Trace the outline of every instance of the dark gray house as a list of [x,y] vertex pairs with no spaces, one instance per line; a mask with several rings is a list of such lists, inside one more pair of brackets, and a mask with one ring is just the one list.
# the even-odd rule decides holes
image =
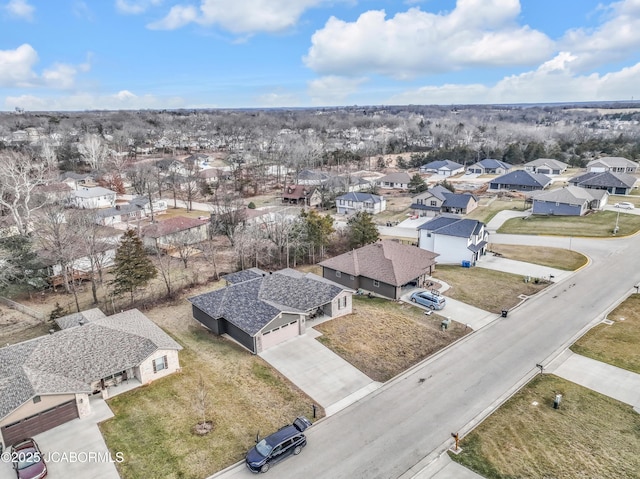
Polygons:
[[268,274],[254,268],[225,276],[227,287],[189,298],[194,318],[217,335],[227,335],[256,355],[266,349],[305,332],[306,318],[321,315],[336,317],[351,313],[352,309],[351,297],[354,291],[310,273],[305,274],[291,269],[286,269]]
[[391,299],[400,299],[402,287],[411,283],[417,286],[423,286],[435,268],[437,254],[409,245],[405,245],[392,240],[383,240],[351,251],[319,263],[323,268],[323,277],[344,285],[354,290],[363,289]]
[[547,176],[543,174],[535,173],[523,170],[516,170],[496,178],[490,182],[489,189],[494,191],[505,190],[528,191],[542,190],[551,183],[552,180]]
[[598,189],[605,190],[611,194],[628,195],[634,186],[636,181],[635,177],[626,173],[614,172],[610,171],[598,172],[591,171],[574,177],[569,180],[569,184],[589,189]]

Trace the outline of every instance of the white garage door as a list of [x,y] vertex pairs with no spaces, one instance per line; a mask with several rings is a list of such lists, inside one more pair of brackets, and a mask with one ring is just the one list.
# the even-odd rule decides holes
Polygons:
[[287,324],[285,324],[279,327],[263,333],[262,338],[262,350],[264,350],[288,339],[295,337],[299,334],[298,321],[294,321]]

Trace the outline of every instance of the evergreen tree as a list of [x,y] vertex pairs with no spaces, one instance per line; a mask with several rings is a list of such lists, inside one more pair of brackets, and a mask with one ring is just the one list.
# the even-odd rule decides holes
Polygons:
[[123,235],[116,253],[114,262],[115,266],[113,271],[114,277],[110,284],[114,287],[113,294],[118,295],[129,292],[131,296],[131,301],[133,304],[135,291],[140,287],[144,286],[157,275],[157,270],[146,254],[142,242],[134,230],[127,230]]
[[21,235],[17,235],[0,239],[0,266],[0,293],[9,295],[20,291],[29,290],[36,290],[43,289],[46,285],[44,267],[37,255],[33,250],[32,240],[29,236]]
[[304,223],[304,232],[305,239],[309,246],[310,260],[315,264],[315,253],[317,248],[321,260],[323,258],[326,247],[329,243],[329,239],[335,230],[333,227],[333,218],[329,215],[322,215],[313,210],[305,211],[303,210],[300,216]]
[[411,193],[420,193],[427,190],[427,185],[422,177],[417,173],[411,177],[409,184],[409,189]]
[[379,239],[379,233],[377,227],[372,220],[372,215],[361,210],[351,217],[347,222],[347,235],[350,248],[358,248],[368,244],[373,243]]

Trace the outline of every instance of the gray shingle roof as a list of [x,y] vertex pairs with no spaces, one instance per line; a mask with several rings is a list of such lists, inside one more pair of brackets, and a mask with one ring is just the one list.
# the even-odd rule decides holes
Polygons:
[[520,186],[539,187],[543,188],[551,182],[551,179],[547,176],[543,174],[535,173],[523,170],[517,170],[505,174],[496,178],[491,181],[491,184],[498,184]]
[[611,188],[615,187],[632,188],[636,181],[634,176],[624,173],[606,171],[604,172],[588,172],[574,177],[569,180],[570,183],[577,186],[602,187]]
[[463,219],[441,216],[419,226],[417,230],[424,230],[433,232],[444,235],[451,236],[469,238],[472,236],[477,235],[484,224],[476,220],[468,219]]
[[631,167],[637,167],[638,163],[623,157],[603,157],[590,161],[587,165],[587,167],[600,163],[608,167],[622,167],[626,168]]
[[547,166],[553,169],[566,169],[568,166],[568,164],[561,161],[555,159],[543,158],[538,158],[527,163],[523,166],[530,166],[534,167]]
[[89,314],[93,319],[81,326],[72,326],[59,332],[0,349],[0,419],[35,395],[90,392],[90,383],[138,365],[158,349],[179,349],[183,348],[138,310],[130,310],[111,316],[99,317],[94,313]]
[[367,202],[378,203],[382,201],[383,197],[381,196],[368,193],[350,192],[343,195],[337,197],[336,200],[342,200],[360,202]]
[[234,284],[246,281],[260,277],[266,275],[265,272],[257,268],[252,268],[244,270],[222,276],[225,281],[230,284]]
[[79,326],[81,322],[87,323],[88,322],[106,317],[106,316],[101,310],[97,308],[93,308],[93,309],[71,314],[55,319],[56,324],[62,329],[66,329],[72,327]]
[[310,273],[304,274],[285,269],[274,273],[230,285],[224,288],[199,295],[188,299],[191,303],[210,316],[217,319],[223,318],[253,336],[283,311],[294,312],[306,312],[317,308],[331,301],[347,288],[319,277]]
[[435,259],[439,254],[421,249],[415,246],[405,245],[392,240],[383,240],[323,261],[319,265],[351,275],[365,277],[396,286],[401,286],[427,272],[436,263]]
[[590,202],[599,197],[593,194],[602,190],[590,190],[574,186],[567,186],[560,189],[536,192],[533,196],[534,200],[550,202],[556,202],[566,204],[582,204],[585,202]]
[[420,169],[427,170],[437,170],[441,169],[456,170],[462,168],[464,166],[450,160],[436,160],[421,166]]
[[494,159],[483,159],[472,166],[479,165],[486,169],[493,169],[498,168],[511,169],[512,166],[510,164]]
[[381,182],[398,183],[407,184],[411,181],[411,176],[406,172],[394,172],[380,178],[378,181]]
[[465,193],[461,194],[446,192],[442,194],[444,194],[445,200],[442,206],[444,207],[461,208],[465,208],[468,206],[471,199],[476,199],[472,194]]

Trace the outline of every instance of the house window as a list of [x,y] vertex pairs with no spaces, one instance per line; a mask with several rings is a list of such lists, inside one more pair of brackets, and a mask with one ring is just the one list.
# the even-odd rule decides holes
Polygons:
[[430,201],[430,205],[433,206],[437,206],[437,202],[435,200],[431,200],[433,201]]
[[341,272],[339,271],[335,271],[335,276],[337,277],[341,277]]
[[38,395],[33,397],[33,401],[34,405],[35,403],[39,403],[41,401],[41,397]]
[[373,280],[373,286],[375,287],[379,287],[380,285],[379,281],[377,280]]
[[430,232],[429,231],[426,235],[427,237],[431,237],[432,236]]
[[353,275],[350,275],[349,279],[352,281],[355,279]]
[[338,310],[343,309],[347,307],[347,297],[345,296],[341,298],[338,298]]
[[153,360],[153,369],[154,373],[156,373],[162,370],[167,369],[168,365],[167,364],[167,355],[160,357]]

